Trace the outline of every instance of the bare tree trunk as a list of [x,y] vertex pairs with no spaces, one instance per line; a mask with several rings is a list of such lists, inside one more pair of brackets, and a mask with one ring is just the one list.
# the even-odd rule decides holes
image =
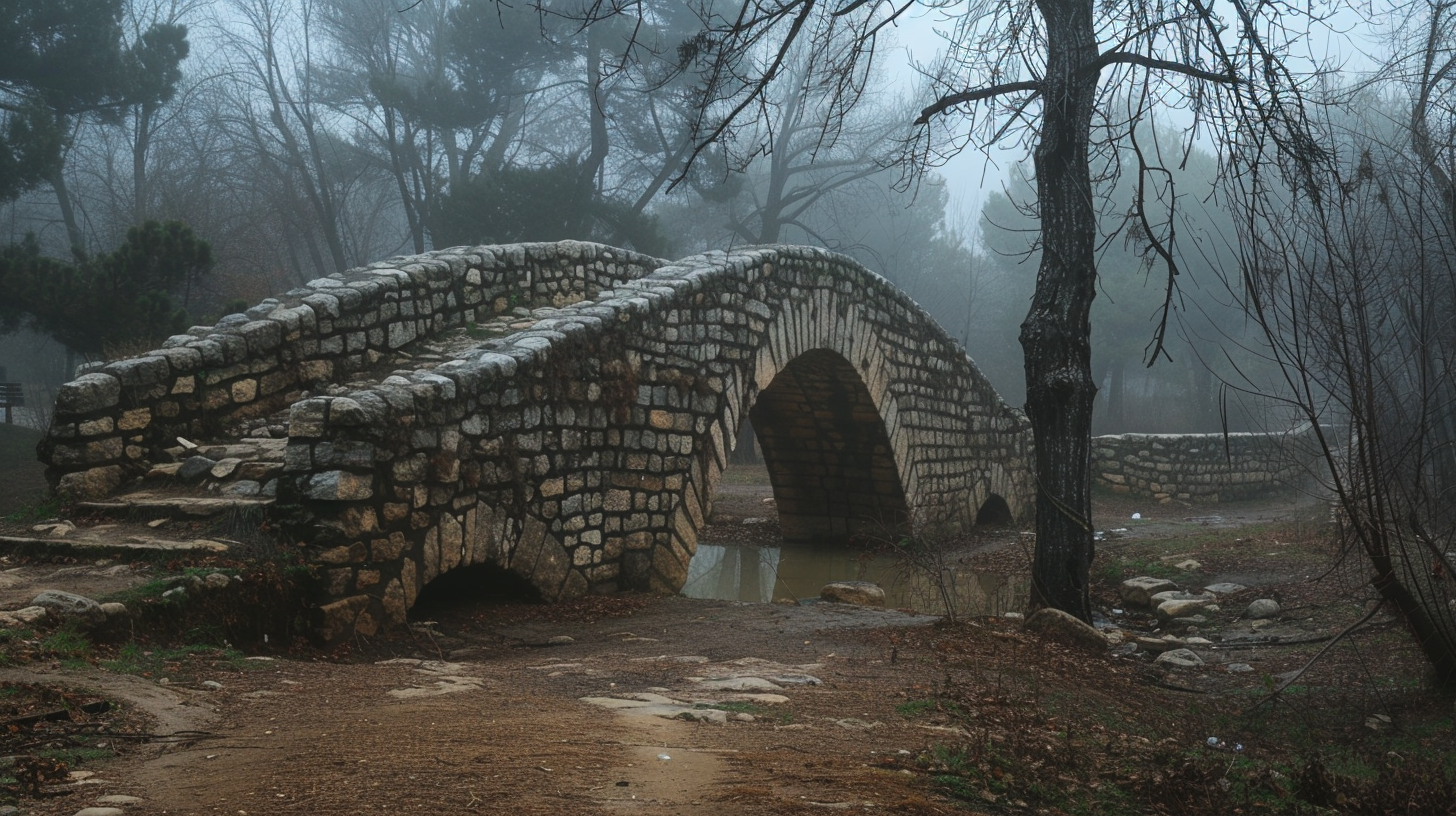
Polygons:
[[142,224],[148,216],[150,195],[147,168],[147,160],[152,134],[152,125],[154,114],[154,105],[147,103],[136,106],[136,118],[134,139],[132,146],[133,194],[134,201],[132,219],[135,224]]
[[1045,24],[1047,58],[1040,137],[1034,155],[1044,242],[1035,294],[1019,338],[1025,353],[1027,409],[1035,440],[1037,491],[1036,546],[1032,577],[1032,608],[1052,607],[1091,621],[1088,578],[1093,552],[1090,483],[1091,424],[1096,388],[1090,369],[1090,311],[1095,294],[1096,272],[1094,256],[1096,225],[1089,165],[1089,136],[1097,82],[1097,48],[1091,0],[1037,0]]
[[50,181],[56,195],[61,215],[66,231],[72,254],[77,261],[84,259],[86,255],[85,238],[79,224],[64,176],[64,166],[59,164],[51,174]]

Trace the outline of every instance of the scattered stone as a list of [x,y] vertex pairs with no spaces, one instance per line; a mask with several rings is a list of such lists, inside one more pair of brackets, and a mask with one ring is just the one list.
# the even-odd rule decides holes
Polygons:
[[885,607],[885,594],[883,588],[873,582],[859,581],[844,581],[826,584],[820,591],[820,598],[825,601],[863,606]]
[[1225,670],[1230,673],[1245,673],[1254,671],[1254,668],[1250,665],[1246,663],[1230,663],[1225,666]]
[[27,627],[43,621],[48,615],[47,610],[40,606],[30,606],[17,610],[0,612],[0,628],[10,629]]
[[128,616],[128,609],[123,603],[117,602],[108,602],[100,604],[100,608],[108,620],[116,620],[124,618]]
[[822,681],[818,678],[811,675],[803,674],[780,674],[776,675],[772,675],[768,678],[771,682],[783,685],[821,685]]
[[1157,593],[1151,596],[1151,601],[1150,606],[1155,608],[1163,602],[1171,600],[1203,600],[1208,602],[1212,602],[1216,600],[1216,596],[1210,593],[1193,593],[1181,591],[1174,591],[1170,590]]
[[210,690],[220,690],[224,687],[220,682],[212,680],[207,680],[200,683],[200,687]]
[[1024,628],[1028,631],[1035,632],[1045,637],[1065,643],[1102,651],[1108,648],[1107,639],[1095,628],[1066,612],[1051,608],[1044,608],[1031,615],[1024,623]]
[[1201,563],[1193,559],[1188,559],[1174,565],[1177,569],[1190,572],[1195,572],[1200,570],[1202,566]]
[[217,463],[209,458],[201,456],[192,456],[185,460],[177,472],[177,478],[184,482],[195,482],[207,475]]
[[31,528],[33,532],[42,533],[54,538],[58,538],[63,537],[76,529],[76,525],[69,521],[62,521],[58,522],[52,522],[35,525]]
[[32,601],[30,605],[44,608],[48,613],[62,620],[74,620],[84,625],[97,625],[105,622],[106,616],[99,603],[89,598],[73,593],[57,590],[45,590],[37,595]]
[[838,727],[854,730],[869,730],[882,726],[879,721],[869,722],[855,718],[845,718],[834,721]]
[[550,646],[560,646],[575,643],[575,639],[570,636],[564,635],[558,635],[552,637],[545,641],[545,645]]
[[220,479],[226,478],[234,472],[243,461],[239,458],[224,458],[219,461],[211,468],[209,472],[212,477]]
[[778,605],[797,606],[801,605],[798,599],[787,597],[781,597],[774,600],[774,603]]
[[165,525],[169,523],[172,519],[165,517],[149,520],[147,526],[154,529]]
[[219,572],[215,572],[207,575],[202,580],[204,587],[211,590],[218,590],[227,588],[231,584],[231,579],[227,574]]
[[1163,638],[1138,637],[1135,641],[1139,647],[1151,652],[1162,653],[1171,650],[1184,647],[1182,642],[1171,636]]
[[186,599],[187,595],[187,591],[185,587],[179,586],[168,590],[162,593],[161,598],[165,600],[181,601]]
[[1173,600],[1167,600],[1159,603],[1155,610],[1155,614],[1160,621],[1167,622],[1180,618],[1186,618],[1197,614],[1206,608],[1211,600],[1199,598],[1201,599]]
[[104,807],[90,807],[84,808],[76,812],[73,816],[124,816],[125,811],[119,808],[102,806]]
[[1276,618],[1281,612],[1281,607],[1277,602],[1271,599],[1255,599],[1248,607],[1244,614],[1245,618],[1253,620],[1262,620]]
[[117,794],[101,796],[96,800],[97,804],[106,805],[119,805],[138,804],[144,801],[141,797]]
[[240,480],[223,487],[222,494],[227,495],[249,497],[258,496],[261,492],[261,483],[251,480]]
[[1140,576],[1124,580],[1119,589],[1119,596],[1125,602],[1132,605],[1147,607],[1153,606],[1152,598],[1155,594],[1168,591],[1177,591],[1180,587],[1174,582],[1167,579],[1148,576]]
[[1162,653],[1155,659],[1155,663],[1185,668],[1192,668],[1204,665],[1204,660],[1194,652],[1185,648],[1179,648]]
[[1025,615],[1020,612],[1005,612],[1000,616],[1007,620],[1017,621],[1021,621],[1025,619]]
[[1225,582],[1209,585],[1204,587],[1204,591],[1213,593],[1217,595],[1233,594],[1247,589],[1247,587],[1241,584]]
[[750,677],[734,677],[707,679],[699,681],[699,685],[705,688],[714,690],[753,692],[766,691],[764,692],[782,691],[782,686],[764,678]]
[[1376,731],[1380,731],[1388,729],[1392,723],[1392,719],[1388,715],[1380,714],[1375,714],[1367,718],[1365,722],[1366,727]]

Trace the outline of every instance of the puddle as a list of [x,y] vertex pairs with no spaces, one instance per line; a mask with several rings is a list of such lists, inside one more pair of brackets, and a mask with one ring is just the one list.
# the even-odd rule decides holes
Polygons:
[[[937,586],[926,575],[907,568],[894,559],[848,548],[788,547],[764,547],[700,542],[691,563],[682,593],[686,597],[768,603],[781,598],[816,599],[824,584],[835,581],[872,581],[885,589],[887,607],[913,609],[921,613],[944,614],[946,604]],[[1023,610],[1027,602],[1028,586],[1026,579],[960,569],[946,585],[953,590],[953,601],[959,615],[981,615]]]

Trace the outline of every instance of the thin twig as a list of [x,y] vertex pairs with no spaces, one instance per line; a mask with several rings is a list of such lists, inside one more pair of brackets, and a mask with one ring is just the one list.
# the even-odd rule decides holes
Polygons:
[[1244,713],[1250,713],[1263,704],[1272,700],[1279,695],[1297,680],[1317,662],[1332,648],[1356,629],[1370,620],[1385,605],[1382,599],[1365,615],[1338,633],[1303,666],[1286,679],[1280,686],[1258,701]]

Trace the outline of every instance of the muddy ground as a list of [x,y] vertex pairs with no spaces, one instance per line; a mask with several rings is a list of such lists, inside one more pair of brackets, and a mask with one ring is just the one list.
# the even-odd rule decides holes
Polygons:
[[[214,814],[495,813],[532,814],[1027,813],[1235,813],[1280,812],[1451,812],[1436,777],[1415,775],[1430,760],[1450,779],[1451,701],[1424,690],[1422,662],[1399,624],[1383,614],[1335,646],[1282,696],[1266,698],[1366,609],[1358,564],[1338,564],[1323,507],[1294,498],[1196,507],[1145,504],[1110,495],[1099,497],[1097,527],[1106,531],[1093,572],[1099,613],[1126,635],[1206,636],[1201,668],[1168,668],[1127,647],[1091,651],[1031,636],[1013,619],[979,617],[952,625],[906,611],[617,596],[547,607],[439,586],[422,599],[411,628],[324,654],[299,643],[270,645],[247,654],[171,635],[128,632],[101,643],[67,642],[53,631],[7,632],[0,678],[0,726],[41,711],[110,701],[111,711],[9,727],[5,753],[59,757],[67,766],[13,800],[24,814],[74,814],[89,806],[115,806],[128,813]],[[100,595],[128,590],[184,565],[71,559],[12,559],[0,576],[0,607],[15,608],[41,586]],[[1143,611],[1124,608],[1116,584],[1135,574],[1167,575],[1188,588],[1232,580],[1249,588],[1231,594],[1205,625],[1165,632]],[[730,472],[716,504],[714,538],[772,541],[776,529],[767,487],[754,476]],[[1030,541],[1016,527],[966,544],[980,569],[1023,574]],[[1285,610],[1275,622],[1256,625],[1240,616],[1250,600],[1277,598]],[[1404,810],[1385,809],[1369,778],[1406,792]],[[1413,759],[1393,771],[1382,770],[1392,754]],[[36,689],[67,689],[65,700]]]

